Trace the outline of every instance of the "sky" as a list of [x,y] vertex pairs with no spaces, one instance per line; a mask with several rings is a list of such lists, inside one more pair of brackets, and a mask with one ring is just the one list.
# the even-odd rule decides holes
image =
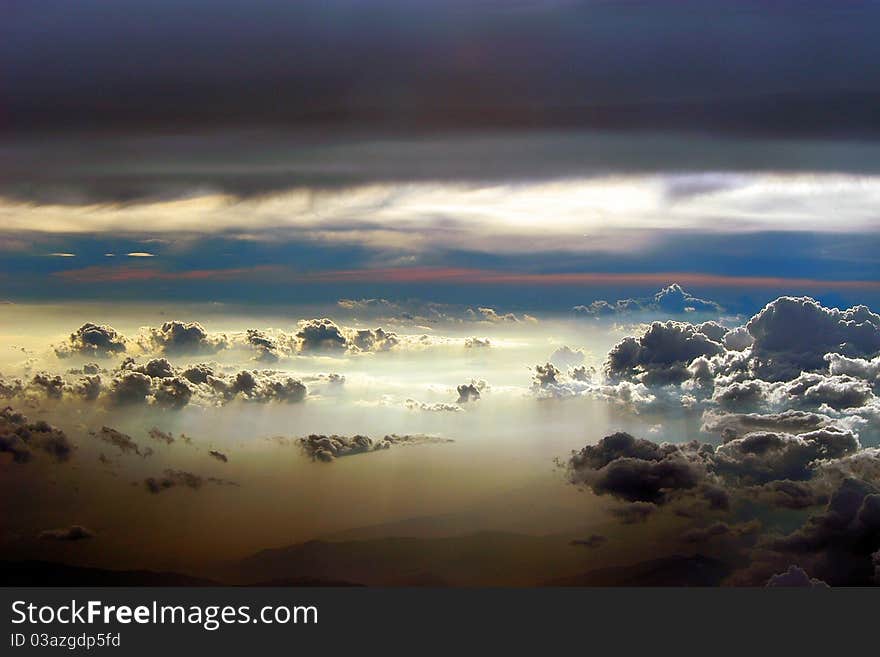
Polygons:
[[[0,7],[0,408],[0,503],[14,520],[0,535],[0,560],[38,559],[101,568],[163,570],[237,583],[306,576],[371,584],[523,585],[609,581],[599,570],[657,559],[711,559],[712,584],[765,584],[775,575],[859,586],[880,578],[880,545],[875,544],[880,336],[880,163],[878,3],[853,1],[409,0],[79,2],[9,0]],[[365,568],[355,555],[395,555],[412,559],[411,572]],[[501,573],[483,565],[492,551],[530,555]],[[466,540],[470,560],[442,562],[444,540]],[[302,545],[315,538],[330,542],[317,560]],[[428,541],[420,547],[370,543],[400,537]],[[333,550],[341,540],[354,541],[344,557]]]

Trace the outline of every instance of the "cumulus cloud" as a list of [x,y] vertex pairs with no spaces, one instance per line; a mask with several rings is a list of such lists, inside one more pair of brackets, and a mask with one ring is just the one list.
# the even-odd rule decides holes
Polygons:
[[307,320],[300,323],[300,329],[296,335],[300,340],[300,347],[302,351],[344,351],[348,346],[348,342],[341,329],[332,320],[326,318]]
[[67,341],[55,347],[55,353],[60,358],[67,358],[75,355],[92,358],[107,358],[117,355],[126,351],[126,339],[111,326],[85,323],[70,335]]
[[[821,419],[801,412],[773,415],[732,415],[718,420],[744,430],[756,427],[783,426],[799,430],[798,434],[764,430],[750,431],[739,437],[728,435],[719,447],[695,441],[673,444],[638,439],[626,433],[613,434],[574,453],[565,463],[570,483],[588,488],[597,495],[606,495],[627,503],[610,511],[622,523],[646,522],[668,508],[667,517],[685,518],[695,525],[678,534],[682,543],[721,551],[734,571],[728,582],[735,584],[763,584],[794,562],[831,585],[873,584],[880,541],[880,448],[862,448],[853,433],[832,425],[815,428]],[[778,527],[764,527],[762,508],[784,513],[816,509],[800,526],[781,534]],[[786,571],[778,583],[796,575]]]
[[289,351],[283,343],[283,341],[259,329],[248,329],[245,333],[245,340],[248,345],[256,351],[255,360],[268,363],[274,363],[289,355]]
[[812,466],[816,461],[841,458],[857,451],[861,445],[851,432],[830,427],[798,435],[769,432],[755,432],[726,442],[715,450],[712,460],[712,470],[727,480],[733,480],[741,484],[758,484],[785,479],[796,481],[810,479],[813,474]]
[[724,347],[717,339],[717,324],[709,322],[697,325],[673,321],[655,322],[638,338],[626,337],[609,351],[604,373],[611,381],[628,380],[651,384],[679,383],[691,377],[687,366],[698,357],[712,357],[723,353]]
[[721,306],[713,301],[698,298],[685,291],[679,284],[673,283],[658,291],[653,297],[636,299],[632,298],[618,300],[612,303],[605,300],[598,300],[586,305],[577,305],[573,309],[577,314],[595,317],[605,317],[626,314],[642,313],[647,314],[679,315],[687,313],[717,314],[722,311]]
[[172,433],[163,431],[157,428],[158,427],[154,427],[149,430],[148,435],[151,439],[168,444],[171,444],[175,442],[175,439]]
[[844,311],[826,308],[809,298],[781,297],[769,303],[743,326],[728,330],[716,322],[690,323],[677,321],[653,322],[637,335],[625,337],[610,350],[600,376],[590,376],[587,371],[539,370],[533,380],[533,390],[540,396],[568,397],[586,395],[611,402],[635,412],[675,408],[704,414],[703,431],[737,436],[761,428],[796,434],[833,425],[874,441],[880,433],[880,399],[877,395],[877,364],[880,360],[880,317],[862,305]]
[[643,523],[647,521],[656,511],[658,507],[654,504],[643,502],[636,502],[611,509],[610,512],[621,524],[629,525]]
[[842,375],[862,379],[866,381],[871,382],[875,389],[880,385],[880,355],[872,359],[858,358],[849,358],[838,353],[829,353],[824,355],[824,359],[829,365],[829,371],[831,375]]
[[532,322],[537,322],[536,318],[527,314],[523,314],[519,316],[512,312],[501,313],[490,307],[479,307],[476,309],[467,309],[466,316],[475,321],[482,321],[492,323],[509,323]]
[[227,337],[222,334],[210,335],[199,322],[185,322],[173,320],[164,323],[159,327],[148,328],[142,338],[142,346],[148,351],[154,351],[170,355],[212,354],[226,348],[229,343]]
[[142,451],[139,445],[135,442],[131,436],[108,426],[103,426],[100,430],[90,432],[92,436],[119,449],[121,453],[132,453],[141,456],[147,456],[152,452],[145,450]]
[[213,458],[224,463],[228,462],[228,456],[222,452],[213,449],[209,450],[208,454]]
[[27,463],[33,458],[33,450],[38,450],[46,453],[59,463],[69,460],[74,448],[63,431],[41,420],[30,422],[27,417],[7,406],[0,413],[0,453],[10,453],[14,463]]
[[587,547],[585,548],[595,549],[601,547],[606,544],[608,540],[606,536],[598,534],[593,534],[585,539],[578,539],[572,540],[570,544],[574,546]]
[[357,435],[349,437],[336,435],[319,435],[313,434],[297,440],[297,444],[304,453],[314,461],[329,462],[341,457],[378,451],[387,450],[394,446],[416,445],[430,443],[448,443],[452,440],[423,434],[408,434],[404,435],[390,434],[377,441],[363,435]]
[[387,351],[398,345],[400,341],[396,334],[381,328],[371,329],[354,329],[341,327],[331,320],[326,318],[300,321],[296,337],[299,341],[299,349],[303,352],[376,352]]
[[481,398],[481,393],[486,387],[485,381],[475,381],[473,379],[470,383],[458,385],[457,387],[458,398],[456,403],[461,404],[477,401]]
[[822,369],[825,365],[825,354],[832,352],[851,358],[873,357],[880,349],[880,317],[865,306],[858,306],[845,310],[824,307],[809,297],[780,297],[766,306],[747,323],[746,328],[753,337],[752,356],[757,377],[770,381],[794,379],[803,372]]
[[682,543],[701,544],[714,540],[737,539],[754,536],[758,533],[761,527],[760,523],[756,521],[752,521],[738,524],[729,524],[723,521],[719,521],[704,527],[699,527],[683,532],[681,536]]
[[692,443],[678,445],[669,443],[659,444],[649,441],[635,438],[629,434],[621,432],[603,438],[595,445],[588,445],[581,450],[573,453],[567,464],[570,482],[579,485],[585,485],[598,495],[609,495],[628,502],[644,502],[654,504],[662,504],[670,500],[678,491],[695,489],[706,480],[707,472],[706,464],[711,452],[711,446]]
[[462,407],[457,403],[432,402],[434,403],[424,402],[409,398],[404,401],[404,406],[409,410],[431,412],[458,412],[462,411]]
[[726,439],[734,438],[755,431],[778,431],[793,434],[798,434],[812,431],[829,426],[833,421],[828,416],[811,412],[790,409],[779,413],[762,414],[758,413],[728,413],[710,410],[703,414],[703,423],[701,428],[702,432],[717,434]]
[[73,525],[69,527],[43,530],[39,534],[39,538],[43,540],[69,542],[74,542],[92,538],[96,535],[92,531],[80,525]]
[[109,388],[108,395],[112,402],[119,405],[143,403],[152,390],[152,380],[150,376],[139,372],[128,370],[124,370],[117,375],[112,381]]
[[829,588],[827,584],[821,580],[811,578],[805,570],[795,565],[791,565],[785,572],[775,574],[767,581],[766,586],[771,588],[776,587],[800,587],[826,589]]
[[[105,379],[100,375],[81,376],[76,379],[67,379],[60,375],[38,374],[25,385],[19,380],[1,383],[0,396],[30,398],[37,394],[40,398],[57,399],[67,395],[78,400],[103,403],[110,407],[149,405],[170,410],[177,410],[194,403],[204,406],[223,405],[237,400],[262,403],[275,402],[294,403],[303,401],[307,395],[307,388],[299,378],[281,371],[271,370],[243,370],[231,373],[205,363],[176,367],[165,358],[155,358],[139,365],[133,358],[127,358]],[[310,377],[314,380],[336,385],[345,381],[340,375],[330,374]]]
[[586,355],[584,351],[580,349],[573,349],[564,344],[555,350],[551,355],[549,361],[554,365],[561,368],[577,367],[583,365]]
[[200,490],[205,484],[228,485],[236,486],[236,482],[214,477],[206,477],[187,471],[167,469],[162,476],[156,477],[149,477],[144,480],[144,486],[147,491],[152,494],[157,494],[175,487],[183,487],[192,490]]
[[464,347],[470,349],[487,348],[491,347],[491,341],[487,338],[469,337],[464,340]]
[[880,490],[874,484],[858,479],[846,478],[837,488],[823,511],[810,517],[806,523],[792,533],[768,542],[768,547],[782,554],[797,556],[811,565],[814,574],[833,585],[844,583],[872,583],[874,575],[873,555],[880,547]]

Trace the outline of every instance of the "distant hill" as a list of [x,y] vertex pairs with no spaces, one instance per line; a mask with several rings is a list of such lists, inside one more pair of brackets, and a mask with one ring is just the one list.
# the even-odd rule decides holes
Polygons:
[[721,582],[730,572],[729,567],[720,561],[700,555],[690,557],[678,555],[641,562],[627,566],[603,568],[576,575],[547,581],[544,586],[667,586],[712,587],[719,586]]
[[0,561],[0,583],[4,586],[40,587],[59,586],[219,586],[219,582],[176,573],[141,570],[116,570],[82,567],[43,561],[24,561],[18,562]]
[[373,586],[454,586],[531,585],[547,576],[548,563],[551,568],[557,563],[564,566],[560,572],[572,572],[571,557],[580,558],[580,553],[571,549],[567,540],[555,536],[545,537],[502,532],[478,532],[459,536],[429,538],[411,537],[389,537],[339,541],[315,540],[280,548],[261,551],[231,566],[229,576],[237,581],[260,581],[289,578],[311,577],[359,582]]

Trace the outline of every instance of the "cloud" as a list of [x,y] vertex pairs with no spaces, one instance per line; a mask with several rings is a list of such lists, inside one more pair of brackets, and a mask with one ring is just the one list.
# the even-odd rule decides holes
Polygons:
[[189,404],[194,393],[190,383],[185,378],[176,376],[172,377],[159,378],[152,393],[154,403],[159,406],[176,409],[182,408]]
[[148,328],[142,340],[143,345],[146,350],[153,350],[170,355],[193,354],[212,354],[228,347],[228,341],[225,335],[209,335],[199,322],[184,322],[173,320],[163,323],[159,328]]
[[297,444],[304,453],[314,461],[331,462],[337,458],[359,454],[387,450],[394,446],[416,445],[430,443],[447,443],[452,441],[448,439],[422,434],[409,434],[403,435],[393,434],[387,435],[376,441],[364,435],[357,435],[350,437],[335,435],[317,435],[313,434],[297,440]]
[[[0,395],[10,398],[19,397],[26,400],[37,394],[50,399],[73,398],[78,400],[101,403],[109,406],[149,405],[170,410],[178,410],[192,404],[204,406],[216,406],[238,401],[264,403],[274,402],[295,403],[304,401],[309,391],[300,379],[283,372],[271,370],[243,370],[233,373],[224,372],[209,364],[202,363],[180,367],[173,366],[166,358],[155,358],[139,364],[132,358],[127,358],[112,373],[106,386],[101,375],[91,375],[69,380],[60,375],[39,374],[26,386],[19,381],[8,383],[0,381]],[[311,377],[316,381],[324,381],[331,385],[339,385],[345,378],[332,374]]]
[[810,517],[803,526],[791,533],[768,542],[768,548],[785,555],[800,556],[801,560],[810,563],[814,574],[833,585],[844,583],[871,583],[874,576],[873,554],[880,548],[880,492],[875,485],[865,481],[847,478],[840,484],[823,511]]
[[350,346],[355,349],[367,352],[374,352],[387,351],[398,345],[399,341],[397,335],[393,333],[385,331],[381,328],[374,329],[376,330],[366,329],[355,330],[349,339]]
[[461,406],[457,403],[453,404],[449,403],[437,402],[431,403],[423,402],[409,398],[404,401],[404,406],[409,410],[431,412],[459,412],[463,410]]
[[621,432],[604,437],[594,446],[587,446],[572,455],[567,463],[569,479],[574,484],[587,486],[597,495],[609,495],[628,502],[644,502],[654,504],[663,504],[673,498],[676,492],[694,490],[707,479],[707,460],[711,454],[711,446],[692,443],[677,445],[666,443],[661,445]]
[[331,320],[326,318],[305,320],[299,322],[299,331],[295,334],[299,341],[299,347],[301,352],[321,352],[336,353],[381,352],[390,350],[400,344],[400,338],[394,333],[381,328],[371,329],[355,329],[341,327]]
[[113,403],[120,405],[141,403],[145,402],[147,397],[152,391],[152,380],[150,376],[142,373],[128,370],[124,370],[117,374],[111,383],[108,392],[108,396]]
[[226,485],[237,486],[238,484],[232,481],[214,477],[206,477],[187,471],[167,469],[161,477],[149,477],[144,480],[145,489],[152,494],[157,494],[175,487],[183,487],[192,490],[199,490],[206,484]]
[[10,453],[14,463],[28,463],[32,458],[34,449],[47,453],[57,462],[63,462],[69,460],[74,448],[63,431],[41,420],[30,422],[27,417],[7,406],[0,413],[0,453]]
[[824,359],[828,364],[830,374],[847,376],[862,379],[872,383],[875,389],[880,385],[880,355],[872,359],[856,358],[849,358],[838,353],[829,353],[824,355]]
[[72,525],[71,527],[44,530],[39,533],[39,538],[42,540],[69,542],[79,541],[92,538],[95,536],[94,532],[80,525]]
[[626,337],[611,349],[605,365],[605,375],[613,381],[628,380],[651,384],[679,383],[691,377],[687,367],[695,358],[717,356],[724,352],[724,346],[717,340],[717,324],[710,322],[698,325],[673,321],[653,322],[644,334],[638,338]]
[[593,534],[585,539],[576,539],[571,541],[570,545],[585,547],[591,549],[595,549],[601,547],[606,544],[608,540],[606,536],[597,534]]
[[536,318],[527,314],[519,316],[511,312],[501,313],[490,307],[479,307],[475,310],[470,308],[466,312],[466,316],[475,321],[482,321],[492,323],[508,323],[537,322]]
[[458,385],[456,390],[458,394],[457,404],[463,404],[480,400],[481,396],[481,392],[486,386],[485,381],[471,381],[470,383]]
[[126,339],[113,328],[107,325],[99,325],[87,322],[70,335],[67,342],[56,347],[55,352],[59,358],[64,358],[79,354],[84,357],[105,358],[114,356],[126,351]]
[[228,462],[228,456],[220,451],[211,449],[213,450],[209,450],[208,454],[215,459],[224,463]]
[[469,337],[464,340],[464,347],[470,349],[487,348],[491,347],[491,341],[487,338]]
[[[588,396],[611,402],[634,413],[678,409],[687,413],[703,412],[703,430],[732,437],[764,428],[793,434],[834,426],[874,441],[880,434],[880,399],[877,395],[876,362],[880,356],[878,316],[862,305],[845,311],[823,307],[812,299],[781,297],[768,304],[744,326],[729,330],[714,322],[695,324],[676,321],[654,322],[637,335],[623,338],[609,352],[600,377],[579,368],[566,372],[543,369],[532,385],[538,397]],[[797,340],[788,340],[787,335],[797,332]],[[862,356],[847,356],[843,353],[858,353]]]
[[722,521],[718,521],[707,526],[696,528],[686,531],[681,535],[681,539],[684,543],[701,544],[714,540],[737,539],[754,536],[760,531],[761,525],[755,521],[732,525]]
[[95,437],[102,441],[114,446],[118,448],[121,453],[132,453],[141,456],[149,456],[153,451],[142,451],[139,445],[128,435],[108,426],[104,426],[98,431],[89,432]]
[[747,488],[744,493],[757,501],[773,508],[778,508],[798,510],[814,507],[827,503],[829,497],[812,482],[793,481],[784,479],[771,481],[761,485]]
[[653,504],[644,502],[636,502],[618,507],[612,508],[609,512],[622,524],[629,525],[643,523],[647,521],[657,510],[657,506]]
[[248,329],[245,334],[245,339],[248,345],[254,349],[257,353],[254,360],[270,363],[278,362],[284,357],[289,355],[289,350],[281,341],[265,332],[258,329]]
[[314,319],[300,322],[300,329],[295,336],[300,339],[301,351],[332,351],[337,350],[344,351],[348,346],[348,342],[341,329],[332,320],[325,318],[323,319]]
[[586,355],[584,351],[580,349],[573,349],[564,344],[555,350],[551,355],[549,361],[554,365],[561,368],[573,367],[583,365]]
[[858,306],[842,311],[835,308],[825,308],[813,299],[805,297],[780,297],[766,306],[745,325],[754,340],[751,354],[757,377],[770,381],[789,380],[797,377],[804,371],[816,371],[826,366],[825,355],[830,352],[853,358],[872,356],[880,350],[880,317],[865,306]]
[[149,430],[148,435],[151,439],[161,442],[163,442],[170,445],[176,441],[172,433],[163,431],[157,428],[158,427],[154,427]]
[[816,413],[790,409],[779,413],[764,414],[754,413],[727,413],[710,410],[704,413],[701,431],[719,435],[727,440],[755,431],[776,431],[793,434],[800,434],[829,426],[833,421],[830,417]]
[[716,449],[712,458],[712,470],[728,481],[735,481],[740,484],[760,484],[776,480],[806,480],[813,476],[812,464],[821,460],[838,459],[856,452],[861,447],[852,432],[830,427],[797,435],[769,432],[756,432],[727,441]]
[[575,313],[599,318],[638,313],[656,315],[681,315],[686,313],[707,314],[718,314],[723,310],[717,302],[697,298],[686,291],[677,283],[672,283],[658,291],[653,297],[636,299],[632,298],[618,300],[613,303],[603,300],[594,301],[588,305],[577,305],[572,309]]
[[766,586],[770,588],[777,587],[800,587],[826,589],[829,588],[827,583],[809,576],[806,571],[795,565],[791,565],[785,572],[775,574],[767,581]]

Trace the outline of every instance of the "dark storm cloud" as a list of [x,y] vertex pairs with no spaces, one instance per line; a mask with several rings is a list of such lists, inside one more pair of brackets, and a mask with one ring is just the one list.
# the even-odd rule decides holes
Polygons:
[[607,2],[537,3],[515,10],[505,3],[442,2],[418,3],[397,0],[363,3],[341,0],[284,3],[277,0],[202,2],[82,2],[73,14],[65,2],[18,3],[5,14],[0,39],[9,121],[14,126],[139,126],[205,124],[307,123],[318,126],[399,125],[414,127],[514,126],[519,127],[584,125],[607,128],[659,127],[794,134],[870,134],[876,132],[873,110],[880,52],[872,27],[880,18],[880,10],[872,3],[782,2],[701,2],[613,3]]

